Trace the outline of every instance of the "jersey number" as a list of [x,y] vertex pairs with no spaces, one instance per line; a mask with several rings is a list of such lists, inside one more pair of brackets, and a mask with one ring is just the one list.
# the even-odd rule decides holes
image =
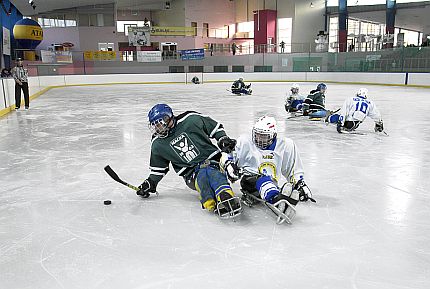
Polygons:
[[356,105],[356,111],[360,111],[365,114],[366,114],[368,108],[368,104],[364,102],[357,102]]

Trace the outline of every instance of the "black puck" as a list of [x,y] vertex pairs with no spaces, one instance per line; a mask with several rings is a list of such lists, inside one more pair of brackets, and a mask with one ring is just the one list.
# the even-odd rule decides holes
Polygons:
[[111,200],[105,200],[104,203],[104,205],[110,205],[111,204]]

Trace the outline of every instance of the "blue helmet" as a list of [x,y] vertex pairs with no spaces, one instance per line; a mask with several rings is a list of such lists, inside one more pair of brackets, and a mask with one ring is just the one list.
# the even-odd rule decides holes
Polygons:
[[149,128],[156,136],[161,137],[166,137],[170,131],[169,124],[170,121],[173,117],[173,111],[168,105],[164,104],[158,104],[151,108],[148,114]]
[[328,89],[327,88],[326,84],[322,83],[320,83],[319,85],[318,83],[317,90],[319,91],[324,90]]

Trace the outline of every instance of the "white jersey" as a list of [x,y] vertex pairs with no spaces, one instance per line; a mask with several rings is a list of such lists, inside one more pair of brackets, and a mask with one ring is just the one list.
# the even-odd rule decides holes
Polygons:
[[304,100],[305,98],[305,96],[301,95],[297,93],[298,94],[294,94],[290,91],[289,90],[286,94],[285,99],[285,103],[288,103],[293,101],[294,100]]
[[258,174],[269,175],[280,183],[282,177],[294,184],[299,180],[304,177],[303,165],[299,153],[295,144],[290,138],[277,138],[276,145],[274,150],[263,150],[257,147],[253,142],[251,136],[247,135],[241,135],[237,140],[235,151],[233,151],[233,158],[239,167],[243,168],[252,173]]
[[340,121],[341,121],[343,125],[345,121],[360,121],[360,122],[364,121],[367,116],[371,118],[376,122],[382,121],[380,113],[373,102],[363,97],[356,96],[351,98],[346,99],[339,113],[340,117]]

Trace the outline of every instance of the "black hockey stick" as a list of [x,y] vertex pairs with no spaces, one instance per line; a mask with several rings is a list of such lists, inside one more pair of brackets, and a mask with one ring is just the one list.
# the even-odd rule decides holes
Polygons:
[[109,176],[114,180],[136,191],[140,191],[138,190],[140,189],[122,180],[116,173],[109,165],[108,165],[104,167],[104,169]]

